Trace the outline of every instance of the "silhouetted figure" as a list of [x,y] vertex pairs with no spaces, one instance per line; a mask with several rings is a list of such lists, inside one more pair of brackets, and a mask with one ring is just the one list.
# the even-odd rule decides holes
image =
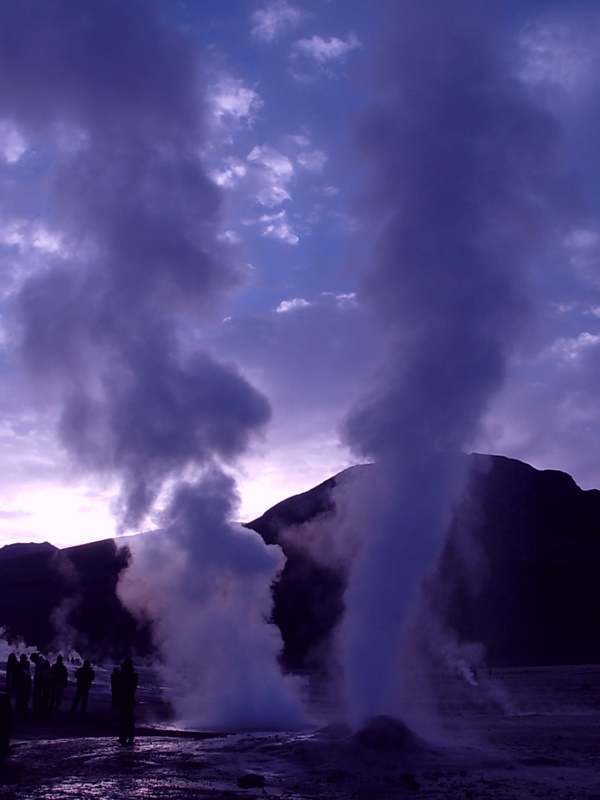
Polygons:
[[41,718],[47,717],[49,710],[50,688],[50,682],[51,678],[50,671],[51,668],[50,661],[43,656],[40,656],[38,663],[40,672],[39,681],[40,685],[39,692],[39,714]]
[[6,685],[5,689],[7,693],[14,695],[16,690],[17,673],[19,666],[19,662],[15,653],[11,652],[8,657],[6,668]]
[[51,711],[59,712],[62,699],[63,692],[66,687],[68,682],[68,673],[67,668],[63,662],[63,655],[58,655],[56,661],[50,669],[50,699],[49,706]]
[[50,681],[50,664],[42,654],[38,653],[33,653],[30,660],[35,664],[33,679],[33,711],[36,718],[43,718],[47,716],[49,707]]
[[121,724],[119,741],[122,745],[129,744],[133,744],[134,738],[134,722],[135,694],[138,684],[138,674],[134,669],[131,658],[126,658],[123,662],[118,683],[118,698]]
[[114,710],[119,708],[119,694],[121,673],[119,667],[115,666],[111,674],[111,706]]
[[28,704],[31,691],[31,678],[30,663],[26,654],[22,654],[18,663],[18,668],[15,674],[15,700],[16,710],[24,716],[29,716]]
[[33,698],[32,700],[33,714],[35,718],[39,718],[40,714],[40,704],[41,682],[40,678],[41,674],[39,663],[40,654],[37,652],[33,652],[30,657],[30,661],[33,666],[32,668],[33,672],[32,683],[33,681]]
[[95,674],[88,659],[85,659],[82,667],[78,668],[75,672],[76,686],[76,690],[71,709],[71,713],[75,713],[81,700],[81,712],[85,713],[87,708],[87,704],[89,692],[92,683],[95,678]]

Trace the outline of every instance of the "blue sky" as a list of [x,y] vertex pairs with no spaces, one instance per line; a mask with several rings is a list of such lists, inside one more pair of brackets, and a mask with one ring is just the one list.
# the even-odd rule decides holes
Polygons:
[[596,4],[524,3],[490,11],[487,3],[335,2],[139,2],[57,2],[5,3],[0,10],[0,370],[0,543],[48,540],[60,546],[157,526],[174,487],[217,464],[235,477],[241,502],[234,514],[249,520],[288,495],[307,489],[354,462],[379,457],[389,442],[502,453],[544,468],[564,469],[584,488],[600,487],[598,383],[600,357],[598,113],[600,12]]

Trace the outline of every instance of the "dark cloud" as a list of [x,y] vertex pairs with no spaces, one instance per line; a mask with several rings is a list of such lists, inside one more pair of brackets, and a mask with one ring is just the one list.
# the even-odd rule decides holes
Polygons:
[[39,0],[3,3],[0,12],[0,107],[7,116],[35,131],[44,126],[67,123],[82,126],[83,131],[98,130],[119,135],[125,125],[156,139],[184,139],[195,134],[198,118],[194,53],[176,31],[170,31],[159,23],[152,13],[153,4],[134,0],[125,4],[113,0],[79,3],[74,0],[57,0],[49,4]]

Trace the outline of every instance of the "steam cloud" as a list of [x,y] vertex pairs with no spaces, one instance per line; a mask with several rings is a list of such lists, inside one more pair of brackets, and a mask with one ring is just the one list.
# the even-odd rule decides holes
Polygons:
[[[60,440],[78,464],[92,473],[118,478],[121,489],[119,515],[122,530],[139,528],[166,497],[167,541],[158,546],[164,558],[154,559],[156,547],[138,553],[122,595],[138,608],[149,580],[158,601],[145,607],[155,614],[159,641],[172,673],[203,664],[208,686],[211,674],[226,674],[237,658],[247,667],[246,682],[236,671],[228,690],[229,713],[224,722],[234,721],[237,691],[248,695],[242,721],[252,725],[252,702],[265,726],[268,707],[275,717],[278,679],[289,725],[293,700],[275,665],[279,642],[269,621],[270,586],[281,566],[281,553],[227,524],[236,502],[235,488],[220,466],[238,456],[270,415],[269,403],[232,367],[219,363],[195,346],[202,323],[224,294],[239,286],[243,278],[217,237],[219,195],[202,167],[202,99],[198,84],[199,65],[186,38],[156,20],[151,3],[98,0],[87,2],[33,0],[25,3],[4,3],[0,9],[0,116],[10,119],[22,137],[43,153],[38,168],[47,171],[47,194],[38,201],[49,209],[52,231],[60,244],[40,268],[24,276],[17,300],[22,354],[46,403],[57,408]],[[207,602],[203,618],[179,604],[202,595]],[[260,691],[266,681],[271,704],[264,705],[251,694]],[[260,652],[259,666],[247,663]]]
[[[235,487],[221,466],[239,456],[270,417],[269,403],[233,366],[223,365],[197,346],[203,323],[244,278],[218,237],[219,194],[201,166],[203,101],[198,84],[200,66],[187,39],[153,17],[152,4],[138,0],[31,0],[0,4],[0,113],[39,154],[34,168],[46,174],[46,194],[38,198],[58,245],[30,270],[18,275],[15,322],[23,357],[45,403],[56,411],[61,442],[81,468],[119,480],[121,530],[137,529],[162,507],[162,531],[132,545],[135,558],[119,589],[131,609],[152,617],[177,709],[193,724],[290,726],[301,719],[295,685],[281,677],[275,661],[282,642],[270,624],[271,586],[282,567],[281,551],[231,523],[237,503]],[[361,210],[373,233],[372,261],[361,292],[379,326],[386,350],[371,392],[346,420],[345,438],[359,456],[376,462],[364,485],[350,497],[351,544],[359,550],[351,570],[339,640],[350,720],[358,725],[378,712],[403,716],[401,669],[411,611],[421,582],[438,557],[453,503],[464,483],[458,454],[474,440],[485,407],[503,382],[506,359],[517,347],[528,318],[528,276],[533,263],[572,210],[570,189],[560,167],[558,125],[507,67],[511,33],[484,4],[380,0],[379,10],[392,39],[372,77],[383,100],[363,117],[357,143],[372,172]],[[33,199],[15,194],[13,214]]]
[[527,283],[533,259],[548,246],[562,216],[570,214],[568,186],[560,167],[558,125],[505,66],[511,33],[479,3],[462,2],[457,4],[408,2],[386,4],[386,24],[396,31],[376,76],[383,101],[361,120],[357,143],[371,169],[371,182],[362,209],[375,231],[372,262],[362,289],[386,341],[385,357],[371,393],[350,413],[345,426],[347,440],[358,454],[376,462],[360,495],[356,494],[353,518],[361,521],[367,541],[351,570],[340,640],[350,718],[356,725],[381,712],[403,716],[401,673],[409,621],[418,600],[418,589],[439,555],[453,505],[465,480],[457,454],[472,444],[488,402],[503,380],[506,360],[517,345],[528,318]]

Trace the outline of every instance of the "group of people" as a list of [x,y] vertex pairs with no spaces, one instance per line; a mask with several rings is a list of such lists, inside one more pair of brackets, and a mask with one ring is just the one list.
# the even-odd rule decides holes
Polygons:
[[15,698],[15,710],[23,716],[29,716],[29,701],[33,693],[33,715],[37,718],[47,717],[50,712],[59,712],[61,705],[63,693],[68,681],[68,674],[62,655],[58,655],[54,665],[40,653],[33,653],[30,658],[24,653],[18,658],[14,652],[8,655],[6,670],[6,691]]
[[[15,712],[24,717],[29,717],[29,700],[33,694],[33,716],[39,719],[47,717],[50,713],[60,711],[64,689],[68,684],[68,671],[62,655],[58,655],[54,665],[40,653],[33,653],[30,658],[24,653],[18,658],[14,652],[8,655],[6,670],[6,692],[15,698]],[[126,658],[120,667],[115,667],[111,676],[112,707],[120,711],[120,731],[119,742],[124,745],[132,745],[134,738],[134,720],[135,696],[138,685],[138,674],[135,670],[131,658]],[[96,675],[89,660],[85,659],[82,666],[76,669],[74,673],[76,687],[70,710],[73,715],[80,706],[82,714],[86,713],[89,693]]]

